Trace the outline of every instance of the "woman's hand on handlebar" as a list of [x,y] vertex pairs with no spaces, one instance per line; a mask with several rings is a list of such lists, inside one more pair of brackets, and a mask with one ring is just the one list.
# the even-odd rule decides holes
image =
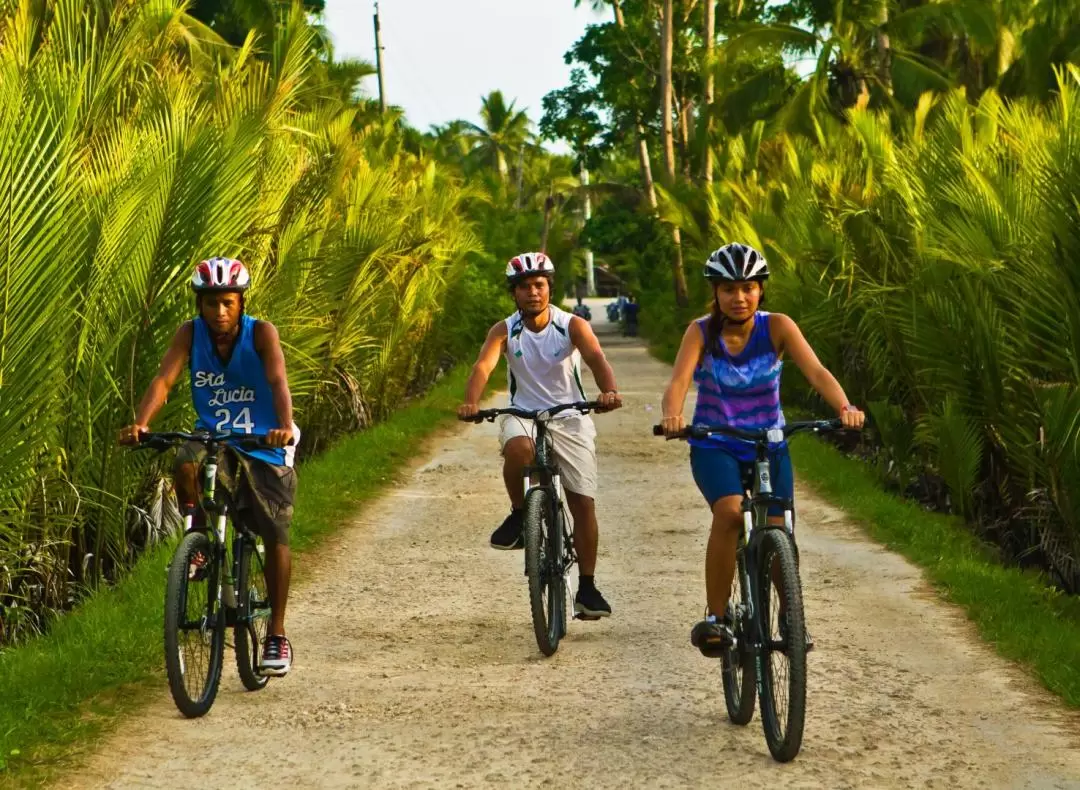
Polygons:
[[669,438],[678,434],[685,429],[685,421],[682,415],[665,416],[661,421],[665,436]]
[[860,430],[863,426],[865,422],[865,413],[851,404],[847,404],[841,410],[839,416],[844,428],[851,430]]

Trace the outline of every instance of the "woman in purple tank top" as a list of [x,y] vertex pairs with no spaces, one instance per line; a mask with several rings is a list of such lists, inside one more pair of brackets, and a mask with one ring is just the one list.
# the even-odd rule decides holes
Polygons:
[[[863,412],[851,405],[838,381],[820,362],[795,323],[789,316],[758,310],[764,298],[763,285],[769,274],[765,257],[748,245],[731,243],[713,252],[705,264],[705,276],[713,284],[714,296],[711,315],[695,320],[685,332],[663,401],[663,428],[669,436],[684,429],[683,405],[692,380],[699,386],[693,423],[734,426],[751,430],[784,426],[779,396],[782,357],[787,353],[815,389],[850,428],[861,428],[865,418]],[[691,641],[705,656],[718,657],[732,642],[731,624],[726,611],[736,568],[736,548],[742,521],[743,472],[754,460],[753,444],[725,436],[691,441],[691,466],[694,479],[713,513],[706,557],[706,617],[692,629]],[[786,443],[772,446],[770,461],[774,495],[793,499],[793,473]],[[770,513],[781,524],[782,513]]]

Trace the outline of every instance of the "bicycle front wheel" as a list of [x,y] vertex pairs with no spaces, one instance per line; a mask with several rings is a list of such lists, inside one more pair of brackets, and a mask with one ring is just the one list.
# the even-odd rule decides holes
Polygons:
[[188,718],[200,717],[208,712],[216,696],[222,672],[225,624],[218,593],[220,570],[218,559],[206,534],[197,531],[185,535],[174,554],[169,571],[166,593],[164,625],[165,662],[170,690],[177,708]]
[[267,685],[269,677],[260,673],[259,668],[261,653],[267,634],[271,613],[270,603],[266,584],[261,539],[257,537],[246,537],[239,541],[239,570],[236,585],[237,607],[237,621],[234,631],[236,665],[243,685],[250,691],[260,690]]
[[733,616],[734,645],[722,654],[722,682],[728,716],[734,724],[747,725],[752,720],[755,703],[755,666],[749,631],[749,597],[743,585],[743,559],[740,554],[739,563],[733,586],[733,594],[729,604],[729,611]]
[[[546,657],[556,653],[562,633],[562,628],[557,610],[564,597],[563,579],[557,571],[559,546],[552,546],[551,537],[557,532],[551,491],[544,488],[534,488],[527,493],[524,511],[525,559],[529,586],[531,612],[535,635],[539,649]],[[555,541],[562,543],[558,536]]]
[[759,560],[757,608],[762,644],[760,659],[761,682],[760,693],[761,718],[768,747],[774,759],[783,763],[794,759],[801,747],[805,717],[807,670],[804,614],[801,588],[792,541],[786,532],[778,529],[767,529],[763,535],[759,548]]

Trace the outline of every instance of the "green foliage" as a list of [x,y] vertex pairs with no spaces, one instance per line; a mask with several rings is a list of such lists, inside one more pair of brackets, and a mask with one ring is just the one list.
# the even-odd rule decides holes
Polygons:
[[[131,0],[108,12],[77,3],[25,1],[0,13],[0,210],[6,230],[0,241],[0,414],[0,643],[41,630],[46,608],[63,608],[102,580],[113,580],[166,527],[152,512],[163,491],[160,463],[116,447],[117,429],[128,421],[176,327],[194,311],[186,281],[195,262],[213,254],[241,256],[254,272],[248,309],[279,326],[305,452],[317,450],[342,431],[364,427],[431,382],[463,348],[460,340],[439,326],[453,284],[472,271],[467,256],[479,246],[461,210],[468,191],[444,169],[402,151],[392,128],[366,122],[364,109],[323,88],[326,75],[315,29],[298,5],[280,20],[259,59],[251,41],[239,50],[225,47],[170,0]],[[191,422],[184,391],[159,416],[158,426],[186,426]]]

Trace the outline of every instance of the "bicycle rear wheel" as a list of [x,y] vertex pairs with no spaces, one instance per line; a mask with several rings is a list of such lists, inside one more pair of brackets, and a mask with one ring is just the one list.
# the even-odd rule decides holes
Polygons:
[[747,725],[753,717],[755,702],[755,685],[756,677],[753,650],[750,643],[749,598],[742,582],[744,559],[740,554],[737,572],[734,580],[732,597],[729,603],[729,610],[732,614],[735,644],[722,655],[722,680],[727,712],[730,720],[737,725]]
[[759,548],[759,593],[756,603],[762,638],[760,700],[762,724],[769,750],[776,761],[785,762],[794,759],[801,747],[805,717],[807,671],[806,660],[805,624],[801,588],[792,542],[787,533],[778,529],[767,529],[763,535]]
[[[556,573],[558,553],[561,549],[561,535],[556,535],[557,529],[553,515],[554,511],[551,490],[544,488],[534,488],[527,493],[524,511],[524,527],[526,571],[529,583],[530,603],[535,636],[540,650],[546,657],[556,653],[562,633],[558,608],[563,605],[565,591],[562,576]],[[556,545],[552,545],[552,536],[555,536]]]
[[250,691],[260,690],[267,685],[269,677],[261,674],[259,668],[261,653],[267,635],[271,611],[265,578],[261,539],[254,536],[246,536],[239,541],[239,570],[236,585],[237,609],[237,621],[234,631],[236,665],[243,685]]
[[[221,568],[215,552],[206,534],[193,531],[184,537],[174,554],[169,571],[166,593],[164,625],[165,662],[170,690],[175,703],[183,715],[190,718],[200,717],[208,712],[216,696],[222,671],[225,623],[218,595]],[[205,561],[201,566],[195,559],[200,552]]]

